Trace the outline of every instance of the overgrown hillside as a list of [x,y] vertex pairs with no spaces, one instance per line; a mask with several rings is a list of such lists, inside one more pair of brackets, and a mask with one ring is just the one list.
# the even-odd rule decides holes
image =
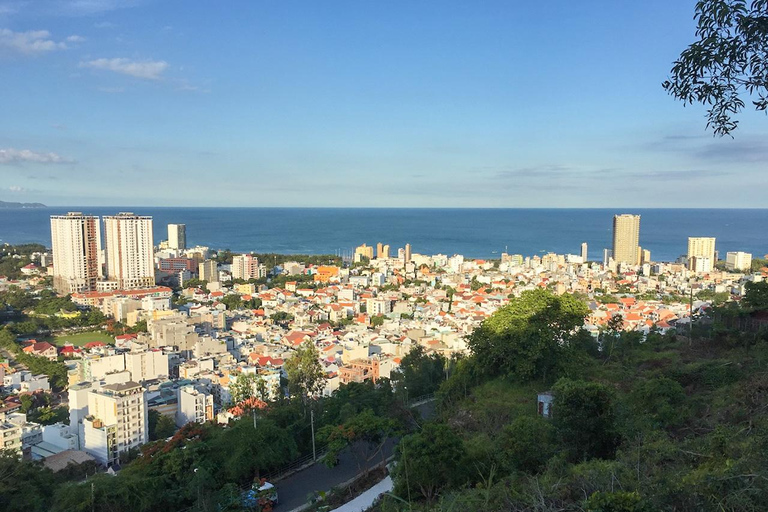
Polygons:
[[[768,285],[752,286],[747,299],[739,308],[733,305],[697,320],[693,338],[652,332],[644,342],[639,334],[605,331],[598,342],[573,329],[584,310],[570,297],[556,297],[544,292],[529,292],[495,314],[469,339],[474,355],[457,363],[455,371],[439,390],[441,420],[404,439],[398,451],[395,496],[384,499],[375,509],[382,512],[399,510],[610,511],[768,511],[768,348],[766,330],[752,320],[749,331],[727,328],[733,317],[756,319],[766,305],[760,301]],[[550,390],[554,396],[553,417],[547,420],[537,415],[537,393]]]

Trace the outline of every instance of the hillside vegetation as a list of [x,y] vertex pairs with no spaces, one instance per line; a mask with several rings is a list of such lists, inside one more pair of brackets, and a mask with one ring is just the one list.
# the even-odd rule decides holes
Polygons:
[[[571,296],[556,297],[544,291],[528,292],[494,314],[469,338],[472,356],[459,361],[438,392],[441,411],[439,420],[404,438],[398,448],[395,493],[374,507],[379,512],[414,510],[585,511],[768,511],[768,333],[759,321],[768,305],[764,299],[768,284],[752,285],[742,306],[728,304],[708,318],[698,318],[693,338],[651,332],[644,342],[638,333],[604,332],[598,342],[574,328],[585,311]],[[547,420],[537,414],[537,393],[545,391],[554,394],[553,417]],[[727,327],[734,324],[751,325],[747,331]],[[753,320],[747,323],[730,321],[734,317]]]

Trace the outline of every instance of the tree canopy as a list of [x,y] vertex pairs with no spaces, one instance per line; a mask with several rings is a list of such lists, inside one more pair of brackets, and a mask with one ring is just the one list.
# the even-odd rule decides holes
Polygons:
[[696,35],[698,39],[682,52],[673,65],[670,78],[663,83],[664,90],[686,104],[700,103],[709,106],[707,127],[719,136],[728,135],[738,127],[738,121],[732,118],[745,107],[745,95],[758,111],[765,111],[768,106],[768,0],[700,0],[696,5],[694,17],[697,23]]
[[511,374],[522,380],[530,380],[536,378],[546,378],[547,374],[558,364],[558,357],[567,343],[567,336],[581,326],[588,312],[587,305],[570,295],[557,296],[546,290],[538,289],[524,292],[519,298],[514,298],[485,321],[468,337],[468,345],[481,368],[491,374]]

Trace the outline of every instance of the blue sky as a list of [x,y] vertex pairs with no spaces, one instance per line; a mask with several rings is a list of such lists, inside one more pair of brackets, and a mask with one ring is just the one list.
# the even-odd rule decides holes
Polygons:
[[594,1],[322,1],[0,0],[0,201],[38,201],[54,205],[593,207],[765,207],[768,118],[753,111],[742,112],[735,138],[714,138],[706,129],[704,107],[682,106],[660,88],[674,60],[694,36],[694,0]]

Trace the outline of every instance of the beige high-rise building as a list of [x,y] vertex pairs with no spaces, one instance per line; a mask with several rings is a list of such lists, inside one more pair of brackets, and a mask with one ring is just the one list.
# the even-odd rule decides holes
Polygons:
[[246,280],[259,278],[259,263],[257,258],[250,254],[245,254],[241,255],[237,255],[233,257],[232,270],[232,275],[233,279],[239,279]]
[[101,236],[98,216],[84,215],[80,212],[70,212],[66,215],[58,216],[51,216],[51,232],[53,256],[53,286],[58,293],[65,294],[95,290],[97,281],[101,276],[101,270],[99,260],[99,253],[101,246]]
[[135,215],[130,212],[122,212],[115,216],[103,216],[105,233],[106,271],[108,281],[115,281],[118,289],[124,290],[150,287],[155,285],[155,274],[153,254],[153,244],[152,217]]
[[168,248],[176,250],[186,250],[186,228],[185,224],[168,224]]
[[199,279],[210,283],[219,281],[218,266],[216,260],[206,260],[199,265]]
[[390,257],[390,245],[386,244],[384,245],[383,245],[381,258],[384,259],[389,259]]
[[88,393],[88,414],[83,421],[83,441],[84,450],[92,455],[103,464],[110,465],[119,462],[122,453],[146,443],[148,439],[148,413],[144,389],[137,383],[130,381],[124,384],[110,384]]
[[383,244],[380,242],[378,242],[376,248],[376,257],[377,259],[381,259],[383,256]]
[[707,272],[711,271],[715,263],[715,245],[716,239],[713,237],[688,237],[688,250],[687,257],[689,270],[694,270],[698,272]]
[[406,243],[404,251],[404,261],[407,263],[413,260],[412,259],[411,245]]
[[613,246],[612,257],[615,262],[633,265],[638,265],[640,260],[639,247],[639,239],[640,215],[622,214],[620,215],[615,215],[613,221]]
[[582,261],[583,263],[587,263],[588,259],[588,246],[587,242],[583,242],[581,245],[581,255]]
[[363,260],[363,258],[367,258],[368,260],[372,260],[374,256],[374,248],[371,246],[367,246],[365,243],[355,248],[354,259],[355,262],[359,262]]

